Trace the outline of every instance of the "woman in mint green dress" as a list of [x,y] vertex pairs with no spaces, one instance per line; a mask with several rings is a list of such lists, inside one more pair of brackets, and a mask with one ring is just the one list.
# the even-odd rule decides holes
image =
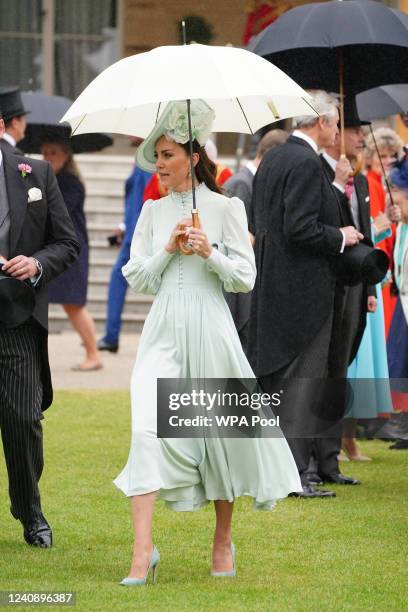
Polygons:
[[253,379],[254,375],[244,354],[229,310],[221,291],[247,292],[252,289],[256,274],[253,251],[249,238],[244,204],[237,198],[228,198],[221,194],[211,172],[212,166],[202,146],[211,130],[213,111],[202,101],[192,101],[194,148],[193,157],[197,204],[202,229],[188,228],[189,242],[195,254],[186,257],[178,250],[178,237],[187,233],[179,228],[180,222],[188,223],[192,199],[185,102],[169,103],[152,133],[138,149],[138,163],[143,169],[158,170],[162,184],[171,190],[167,197],[145,203],[135,230],[130,259],[122,271],[130,286],[137,292],[156,294],[155,300],[145,323],[131,380],[132,414],[132,440],[127,464],[114,483],[131,499],[135,534],[133,557],[129,576],[122,581],[123,585],[144,585],[151,569],[154,576],[160,556],[152,541],[152,519],[155,498],[163,499],[172,509],[184,511],[198,509],[210,501],[214,502],[216,518],[211,572],[213,576],[235,576],[234,548],[231,539],[231,524],[234,498],[245,495],[251,496],[258,509],[272,509],[276,501],[301,488],[298,472],[285,438],[157,438],[157,415],[156,392],[157,378],[190,378],[197,379],[220,378]]

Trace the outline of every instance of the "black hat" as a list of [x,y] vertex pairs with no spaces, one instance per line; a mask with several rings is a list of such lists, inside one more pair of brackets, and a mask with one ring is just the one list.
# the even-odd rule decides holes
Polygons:
[[336,275],[338,279],[342,281],[344,285],[353,286],[363,282],[370,285],[374,285],[382,281],[387,272],[389,263],[388,257],[385,252],[380,249],[373,248],[371,240],[364,238],[365,239],[355,246],[347,247],[342,254],[337,257]]
[[356,100],[356,96],[350,96],[344,98],[344,127],[347,128],[358,127],[366,125],[370,125],[370,122],[361,120],[358,114]]
[[0,86],[0,112],[5,122],[6,122],[15,117],[27,114],[30,111],[26,111],[24,107],[20,91],[17,87],[9,86]]
[[29,282],[19,280],[4,273],[0,269],[0,326],[13,327],[20,325],[29,319],[34,309],[35,303],[35,291]]

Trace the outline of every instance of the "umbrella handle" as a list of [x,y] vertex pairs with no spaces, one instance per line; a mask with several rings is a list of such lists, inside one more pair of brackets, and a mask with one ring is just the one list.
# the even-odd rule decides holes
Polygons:
[[355,162],[351,176],[354,177],[358,175],[361,171],[363,167],[363,157],[362,155],[358,155]]
[[[178,247],[181,253],[187,256],[193,255],[194,251],[187,245],[188,237],[182,236],[178,236]],[[197,228],[201,228],[201,225],[199,217],[198,210],[194,208],[191,213],[192,217],[192,227]],[[180,229],[184,229],[187,227],[183,224],[180,224]]]

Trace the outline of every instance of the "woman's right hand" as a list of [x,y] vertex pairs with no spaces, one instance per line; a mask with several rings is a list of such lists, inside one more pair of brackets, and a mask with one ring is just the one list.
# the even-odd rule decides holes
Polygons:
[[187,218],[181,220],[175,227],[172,232],[169,240],[166,246],[165,245],[165,250],[169,253],[175,253],[178,249],[178,238],[182,235],[186,235],[186,227],[191,226],[192,222],[191,217]]

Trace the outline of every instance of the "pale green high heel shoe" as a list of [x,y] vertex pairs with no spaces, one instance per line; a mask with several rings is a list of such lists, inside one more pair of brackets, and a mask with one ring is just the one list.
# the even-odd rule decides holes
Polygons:
[[214,577],[234,577],[236,576],[235,557],[235,547],[233,543],[232,542],[230,547],[233,564],[233,569],[230,571],[223,572],[219,572],[211,571],[211,576]]
[[152,582],[154,585],[157,581],[158,573],[158,568],[160,560],[160,556],[159,552],[155,546],[154,546],[149,564],[145,578],[134,578],[128,577],[123,579],[120,583],[120,585],[125,586],[146,586],[149,575],[151,569],[152,571]]

